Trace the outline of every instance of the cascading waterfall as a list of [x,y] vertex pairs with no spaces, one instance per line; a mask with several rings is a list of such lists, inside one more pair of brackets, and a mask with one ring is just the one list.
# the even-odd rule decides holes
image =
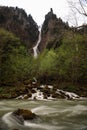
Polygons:
[[39,35],[38,40],[36,44],[33,48],[34,53],[34,57],[37,58],[38,54],[38,46],[41,40],[41,26],[39,29]]

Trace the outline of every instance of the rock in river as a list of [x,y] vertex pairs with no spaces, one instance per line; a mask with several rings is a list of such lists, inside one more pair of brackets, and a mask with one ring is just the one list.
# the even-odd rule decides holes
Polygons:
[[12,113],[12,115],[15,119],[16,117],[16,119],[20,124],[24,124],[24,120],[31,120],[36,118],[37,117],[36,114],[32,113],[30,110],[22,109],[18,109]]

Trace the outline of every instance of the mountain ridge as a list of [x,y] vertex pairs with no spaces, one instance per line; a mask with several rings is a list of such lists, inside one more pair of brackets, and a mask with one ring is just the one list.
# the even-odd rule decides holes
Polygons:
[[32,48],[35,44],[38,38],[39,31],[38,30],[38,25],[36,23],[33,19],[31,15],[27,15],[26,13],[23,9],[16,7],[10,7],[4,6],[0,6],[0,28],[3,28],[13,33],[18,37],[20,38],[20,40],[24,42],[24,45],[25,43],[28,49]]

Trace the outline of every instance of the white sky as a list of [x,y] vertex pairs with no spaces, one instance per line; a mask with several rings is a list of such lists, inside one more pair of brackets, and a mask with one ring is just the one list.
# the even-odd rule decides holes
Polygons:
[[33,18],[39,26],[40,25],[43,23],[45,15],[50,11],[50,8],[53,8],[53,12],[57,15],[58,19],[60,16],[65,22],[68,18],[69,12],[68,3],[67,5],[67,0],[0,0],[0,5],[5,6],[11,6],[16,7],[16,6],[20,8],[23,8],[26,12],[27,14],[31,14]]

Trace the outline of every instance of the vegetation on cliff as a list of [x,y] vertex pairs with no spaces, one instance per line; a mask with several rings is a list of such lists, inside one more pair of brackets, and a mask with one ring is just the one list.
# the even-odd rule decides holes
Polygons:
[[33,19],[34,18],[30,15],[27,15],[25,11],[26,10],[21,9],[17,7],[12,7],[0,6],[0,28],[3,28],[13,33],[23,41],[25,45],[26,45],[28,49],[32,48],[35,44],[38,38],[38,33],[39,33],[37,24],[36,23]]
[[[0,88],[0,92],[3,93],[3,90],[7,89],[6,88],[5,86],[10,86],[12,93],[13,91],[17,92],[17,89],[21,88],[21,92],[23,93],[26,89],[25,81],[27,80],[29,83],[33,77],[37,77],[36,78],[40,83],[49,84],[56,84],[57,89],[59,86],[57,85],[64,83],[63,88],[66,89],[64,88],[74,91],[75,87],[72,86],[80,85],[84,86],[86,92],[87,88],[86,84],[87,82],[87,32],[85,31],[84,33],[83,29],[75,30],[74,28],[70,28],[67,23],[63,23],[61,19],[57,19],[56,15],[53,14],[52,9],[51,12],[46,15],[47,21],[48,22],[45,21],[43,25],[47,25],[42,27],[42,42],[41,40],[40,47],[41,45],[43,51],[39,54],[37,58],[34,58],[33,56],[29,54],[28,50],[29,50],[28,46],[26,46],[26,41],[21,39],[21,37],[17,37],[13,31],[11,33],[11,30],[7,31],[6,27],[4,27],[4,22],[0,21],[3,23],[3,27],[0,23],[0,76],[0,84],[2,87]],[[31,34],[37,29],[31,24],[29,33],[31,37],[31,41],[33,41],[34,42],[36,38],[36,34]],[[71,86],[66,86],[66,83],[70,83]],[[87,26],[84,26],[84,27],[86,31]],[[84,89],[80,87],[79,89],[83,90]],[[33,19],[29,18],[32,19],[31,21],[32,24]],[[15,85],[16,89],[14,89]],[[2,17],[1,14],[0,17]],[[44,43],[45,45],[42,44]]]
[[19,80],[23,80],[29,72],[31,64],[32,58],[31,60],[31,56],[29,56],[27,50],[26,46],[24,46],[24,45],[20,40],[20,39],[16,37],[11,33],[3,29],[0,29],[0,82],[1,84],[5,84],[6,85],[10,83],[14,83],[18,81]]
[[65,80],[66,81],[72,82],[73,84],[78,83],[86,83],[87,75],[87,48],[87,39],[86,35],[87,34],[83,35],[76,33],[76,34],[71,31],[66,31],[61,41],[61,43],[60,47],[56,48],[57,49],[51,48],[49,51],[49,49],[42,53],[42,55],[40,57],[39,72],[40,76],[44,77],[44,74],[46,77],[50,77],[59,82],[61,81],[61,82]]

